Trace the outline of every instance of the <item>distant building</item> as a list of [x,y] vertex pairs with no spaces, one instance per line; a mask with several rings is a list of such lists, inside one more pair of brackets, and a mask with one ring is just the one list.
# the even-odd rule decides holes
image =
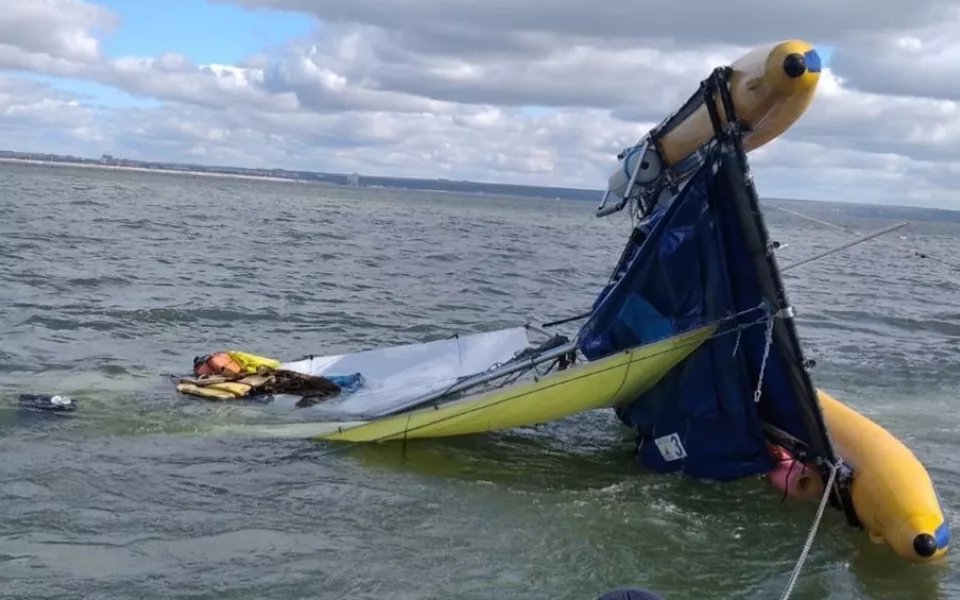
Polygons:
[[113,156],[109,154],[103,154],[101,157],[100,163],[105,165],[110,164],[114,164],[115,160]]
[[347,176],[347,185],[353,187],[358,187],[360,184],[360,177],[358,173],[353,173]]

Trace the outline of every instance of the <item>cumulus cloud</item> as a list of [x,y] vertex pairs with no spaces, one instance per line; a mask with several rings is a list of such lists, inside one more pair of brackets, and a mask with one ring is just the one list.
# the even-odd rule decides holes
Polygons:
[[863,4],[848,1],[818,0],[774,5],[764,0],[739,0],[723,3],[689,0],[671,3],[649,0],[619,3],[586,2],[579,0],[518,1],[514,0],[411,0],[400,2],[377,0],[215,0],[235,3],[251,8],[272,8],[307,12],[328,23],[347,22],[369,24],[394,33],[409,50],[463,56],[483,52],[494,55],[549,54],[562,42],[572,45],[612,42],[639,45],[645,40],[672,50],[715,44],[749,46],[796,37],[811,38],[836,45],[863,36],[892,34],[907,27],[921,27],[952,14],[954,3],[950,0],[878,0],[866,11]]
[[74,96],[56,91],[46,84],[22,78],[0,75],[0,133],[8,144],[17,143],[18,147],[36,151],[47,151],[51,149],[42,147],[41,142],[52,142],[77,148],[82,147],[85,141],[96,139],[100,135],[95,127],[93,111],[86,107]]
[[754,154],[757,176],[765,195],[832,198],[858,193],[866,200],[926,202],[960,206],[953,193],[960,176],[955,164],[960,144],[960,57],[953,33],[960,27],[960,10],[954,2],[931,0],[885,0],[865,11],[853,3],[824,0],[778,5],[756,0],[727,3],[594,3],[577,0],[475,2],[467,0],[231,0],[249,9],[273,8],[311,15],[318,21],[314,34],[233,64],[200,64],[184,54],[104,57],[99,42],[123,24],[121,16],[83,0],[11,0],[0,18],[0,68],[91,80],[160,102],[158,106],[96,110],[89,101],[22,78],[0,80],[0,104],[6,128],[55,127],[93,155],[105,152],[148,158],[240,165],[474,179],[548,185],[603,186],[616,154],[688,97],[710,70],[763,43],[796,37],[836,48],[813,107],[786,136]]
[[68,75],[99,60],[101,56],[98,34],[111,31],[118,23],[116,15],[98,5],[72,0],[5,0],[3,9],[0,13],[0,68],[50,72]]
[[855,51],[839,54],[834,67],[846,75],[848,88],[887,95],[921,97],[956,101],[960,100],[960,44],[957,33],[960,22],[960,4],[950,8],[947,19],[901,29],[887,36],[870,36]]

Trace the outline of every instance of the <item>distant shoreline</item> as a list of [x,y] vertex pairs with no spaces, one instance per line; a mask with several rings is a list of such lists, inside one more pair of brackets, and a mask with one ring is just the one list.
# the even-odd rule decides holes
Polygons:
[[492,197],[499,197],[523,199],[560,200],[560,198],[504,192],[454,190],[426,187],[404,187],[396,185],[368,184],[353,186],[322,179],[306,179],[298,177],[280,177],[263,175],[182,169],[159,167],[147,167],[124,165],[114,165],[89,162],[78,162],[24,158],[0,157],[0,164],[17,164],[24,165],[91,169],[111,171],[120,171],[144,173],[157,173],[181,176],[215,177],[242,180],[253,180],[271,182],[309,184],[348,189],[365,189],[375,191],[390,190],[404,192],[463,195],[467,196],[488,195]]
[[[139,173],[157,173],[178,176],[193,176],[279,183],[316,184],[324,188],[383,190],[476,196],[485,196],[525,199],[586,201],[596,204],[602,195],[602,191],[589,189],[478,182],[464,180],[432,179],[353,174],[243,168],[237,169],[245,172],[234,172],[232,167],[220,167],[188,164],[181,169],[177,163],[137,165],[125,164],[105,164],[95,159],[78,157],[31,153],[16,153],[0,149],[0,164],[97,169],[105,171]],[[926,211],[936,211],[940,218],[960,221],[960,209],[926,204],[905,205],[835,200],[830,200],[827,204],[867,207],[875,214],[881,207],[887,214],[914,220],[929,220],[931,216],[918,214]],[[761,197],[761,203],[797,202],[802,204],[819,203],[824,201],[810,199]]]
[[[226,178],[231,179],[318,185],[349,189],[365,189],[373,191],[381,191],[388,190],[406,192],[476,196],[485,192],[476,192],[427,188],[412,188],[378,185],[348,186],[328,181],[278,177],[273,176],[207,171],[198,171],[182,169],[99,164],[49,160],[0,157],[0,163],[40,166],[75,168],[162,174]],[[542,197],[503,193],[494,193],[489,196],[525,199],[551,199]]]
[[287,178],[262,175],[217,172],[211,171],[199,171],[169,168],[154,168],[118,165],[113,165],[60,161],[54,161],[35,159],[0,157],[0,163],[60,167],[69,167],[115,171],[122,171],[196,176],[269,181],[275,182],[308,183],[325,183],[321,181],[310,181],[302,179]]
[[434,178],[399,177],[383,175],[362,175],[356,172],[343,173],[261,167],[257,168],[222,166],[130,159],[105,154],[99,159],[79,156],[6,150],[0,150],[0,164],[12,164],[59,167],[95,168],[104,170],[185,175],[194,175],[275,182],[317,183],[335,187],[354,188],[377,188],[424,191],[443,193],[492,195],[496,196],[597,201],[602,192],[588,189],[529,185]]

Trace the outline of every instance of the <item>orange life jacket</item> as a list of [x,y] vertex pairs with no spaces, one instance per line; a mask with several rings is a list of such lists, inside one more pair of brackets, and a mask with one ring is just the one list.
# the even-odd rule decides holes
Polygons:
[[194,374],[198,376],[203,376],[220,375],[230,377],[236,377],[243,373],[243,368],[225,352],[218,352],[201,357],[194,358]]

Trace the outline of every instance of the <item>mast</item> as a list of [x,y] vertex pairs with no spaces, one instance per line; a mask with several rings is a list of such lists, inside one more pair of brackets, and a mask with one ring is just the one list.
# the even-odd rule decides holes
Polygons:
[[[701,83],[699,92],[707,106],[717,140],[735,160],[721,160],[722,174],[741,185],[731,186],[734,191],[733,200],[740,218],[742,235],[749,249],[762,293],[772,306],[774,318],[772,341],[783,357],[791,386],[798,400],[811,446],[810,450],[819,467],[824,481],[828,480],[831,467],[838,459],[826,427],[816,390],[806,366],[806,362],[795,325],[793,307],[789,302],[763,215],[759,206],[759,199],[742,141],[741,123],[736,114],[728,86],[731,69],[726,66],[714,70],[710,77]],[[844,511],[851,525],[860,526],[850,497],[849,472],[839,479],[834,491],[834,500]],[[717,105],[718,99],[727,118],[722,120]]]

